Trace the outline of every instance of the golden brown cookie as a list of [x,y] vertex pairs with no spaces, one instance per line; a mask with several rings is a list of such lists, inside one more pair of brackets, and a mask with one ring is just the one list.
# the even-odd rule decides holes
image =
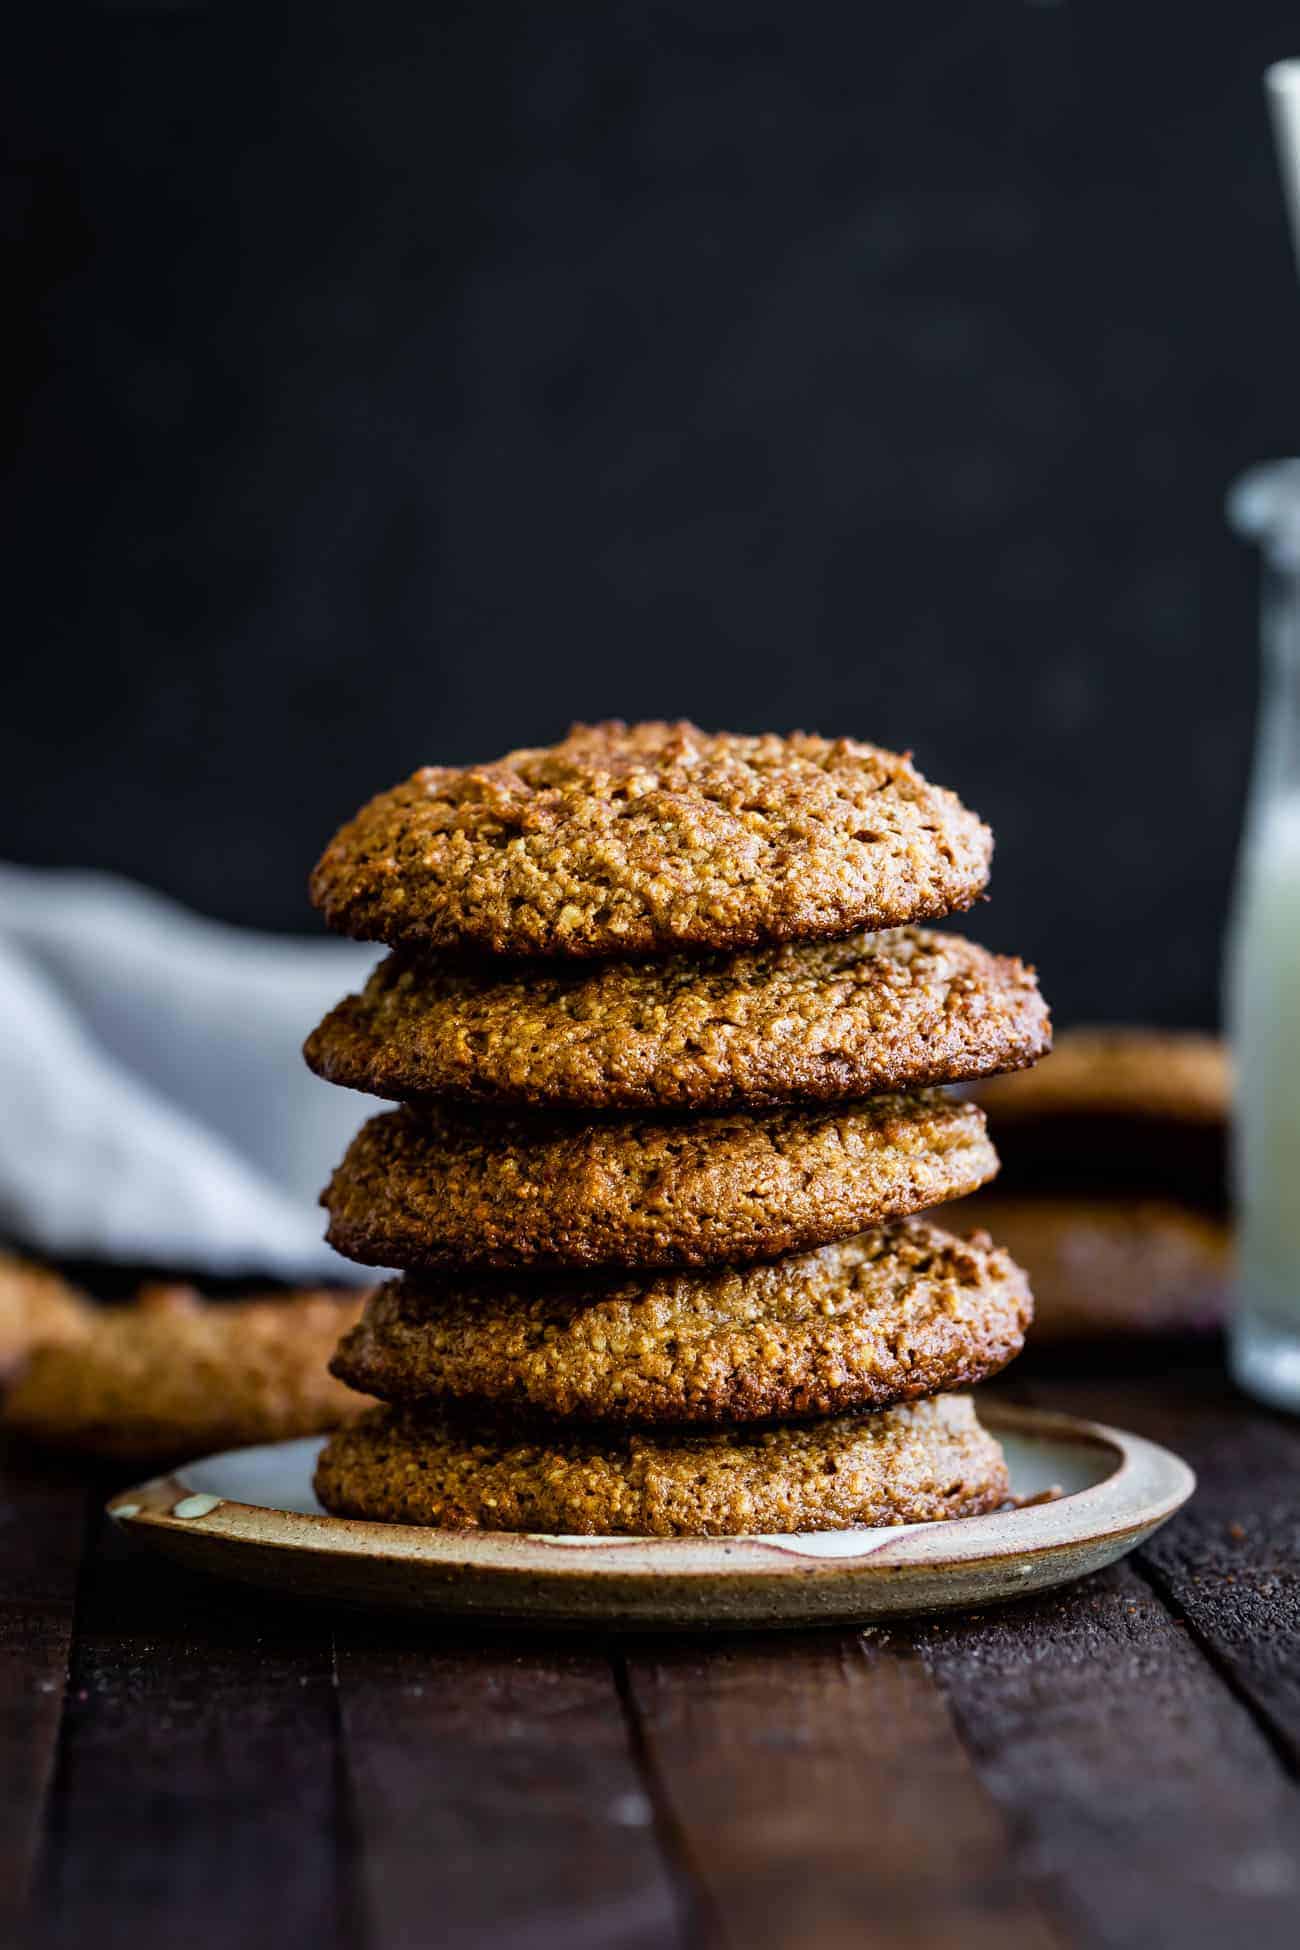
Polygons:
[[995,956],[962,937],[911,929],[717,955],[600,962],[491,963],[389,956],[373,973],[364,991],[337,1006],[306,1042],[308,1065],[330,1082],[398,1101],[440,1098],[607,1109],[723,1108],[851,1099],[882,1091],[956,1081],[1031,1064],[1050,1047],[1050,1019],[1032,972],[1016,959]]
[[777,940],[816,938],[928,919],[970,905],[986,886],[992,843],[988,829],[949,792],[930,785],[904,757],[846,739],[706,734],[688,723],[578,725],[555,747],[513,751],[496,762],[467,768],[429,767],[371,801],[336,835],[312,874],[311,896],[331,926],[354,937],[420,948],[476,949],[515,956],[641,954],[686,948],[731,949]]
[[1018,1354],[1033,1308],[1021,1269],[983,1234],[963,1242],[921,1221],[905,1222],[767,1265],[609,1282],[557,1277],[521,1285],[489,1277],[472,1284],[456,1275],[424,1289],[407,1280],[378,1290],[334,1357],[333,1372],[355,1389],[396,1402],[446,1398],[502,1408],[514,1406],[556,1417],[631,1423],[737,1423],[878,1407],[977,1384]]
[[576,1535],[737,1535],[892,1525],[978,1515],[1004,1502],[1009,1484],[999,1444],[979,1426],[969,1397],[944,1396],[863,1416],[774,1429],[574,1437],[564,1432],[519,1434],[489,1424],[468,1427],[429,1411],[383,1408],[372,1411],[328,1441],[318,1464],[314,1487],[323,1505],[336,1514],[387,1522]]
[[986,1226],[1028,1271],[1036,1306],[1030,1348],[1057,1341],[1142,1337],[1204,1330],[1223,1320],[1231,1301],[1231,1232],[1223,1220],[1164,1199],[1014,1197],[993,1191],[944,1210],[943,1222],[955,1229]]
[[210,1304],[187,1288],[153,1288],[131,1305],[94,1309],[88,1331],[73,1343],[38,1346],[4,1403],[3,1424],[51,1448],[140,1461],[176,1459],[218,1449],[317,1433],[355,1415],[367,1405],[330,1375],[327,1364],[339,1335],[356,1323],[365,1297],[326,1290]]
[[0,1382],[6,1379],[26,1361],[35,1347],[47,1342],[63,1343],[82,1337],[94,1315],[83,1296],[55,1272],[17,1256],[0,1252]]
[[647,1116],[590,1122],[553,1114],[518,1115],[436,1106],[421,1114],[405,1108],[373,1118],[358,1132],[322,1199],[331,1216],[327,1237],[337,1249],[362,1263],[403,1268],[738,1265],[826,1243],[978,1188],[998,1168],[979,1110],[936,1091],[874,1098],[846,1106],[662,1119]]

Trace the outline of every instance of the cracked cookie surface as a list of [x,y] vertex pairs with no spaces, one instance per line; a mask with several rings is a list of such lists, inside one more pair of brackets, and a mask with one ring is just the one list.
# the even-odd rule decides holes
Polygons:
[[577,725],[555,746],[513,751],[495,762],[465,767],[427,767],[370,801],[334,837],[311,876],[311,895],[331,927],[357,938],[419,948],[472,949],[515,956],[654,954],[677,948],[732,949],[770,941],[817,938],[925,920],[971,905],[986,885],[992,846],[990,830],[950,792],[927,782],[906,757],[851,740],[809,736],[707,734],[687,722]]
[[392,955],[379,964],[362,992],[341,1002],[307,1039],[308,1064],[327,1081],[395,1100],[436,1099],[601,1108],[707,1108],[853,1099],[888,1090],[964,1080],[1025,1066],[1051,1047],[1048,1013],[1032,971],[1014,958],[994,955],[962,937],[913,928],[717,955],[596,962],[499,963]]
[[554,1113],[515,1115],[446,1106],[392,1111],[370,1120],[357,1134],[321,1198],[330,1215],[328,1239],[340,1252],[365,1264],[399,1268],[737,1265],[818,1246],[974,1190],[996,1173],[997,1161],[978,1108],[935,1091],[879,1096],[849,1105],[668,1118],[641,1116],[587,1121]]
[[372,1295],[362,1321],[345,1337],[331,1366],[336,1376],[365,1393],[395,1402],[441,1399],[523,1409],[556,1417],[624,1423],[734,1423],[874,1408],[976,1385],[1019,1353],[1033,1308],[1025,1275],[985,1234],[962,1240],[914,1219],[769,1264],[612,1282],[560,1276],[517,1282],[497,1278],[392,1283]]

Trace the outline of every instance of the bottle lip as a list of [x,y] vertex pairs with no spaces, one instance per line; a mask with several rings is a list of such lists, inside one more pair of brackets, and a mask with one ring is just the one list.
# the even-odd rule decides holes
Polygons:
[[1300,567],[1300,457],[1257,464],[1236,478],[1226,496],[1226,514],[1230,526],[1240,535],[1258,543],[1270,561],[1289,568]]

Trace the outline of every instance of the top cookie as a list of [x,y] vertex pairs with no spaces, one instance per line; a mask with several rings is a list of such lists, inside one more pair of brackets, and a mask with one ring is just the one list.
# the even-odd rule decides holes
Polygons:
[[519,750],[494,763],[467,768],[427,767],[369,803],[335,836],[312,875],[311,894],[330,926],[357,938],[425,948],[473,949],[520,956],[660,953],[678,947],[729,949],[778,940],[824,937],[929,919],[971,905],[986,885],[992,846],[990,832],[952,793],[929,784],[904,757],[847,739],[707,734],[687,723],[608,723],[575,727],[556,747]]
[[889,1090],[958,1081],[1026,1065],[1050,1048],[1049,1016],[1031,969],[957,936],[903,929],[722,954],[547,964],[390,956],[374,971],[363,993],[341,1002],[312,1034],[304,1050],[309,1065],[327,1080],[393,1100],[437,1098],[605,1109],[708,1108],[851,1099]]

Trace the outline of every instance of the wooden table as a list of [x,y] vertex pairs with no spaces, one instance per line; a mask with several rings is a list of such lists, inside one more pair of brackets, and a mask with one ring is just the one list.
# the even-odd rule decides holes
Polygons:
[[695,1945],[1011,1949],[1052,1945],[1267,1949],[1300,1941],[1300,1425],[1246,1404],[1223,1381],[1217,1350],[1118,1381],[1070,1366],[1007,1378],[1008,1394],[1124,1423],[1182,1450],[1202,1475],[1195,1501],[1137,1557],[1068,1591],[992,1612],[919,1621],[904,1629],[613,1643],[457,1632],[423,1620],[328,1614],[194,1578],[128,1549],[98,1515],[109,1483],[7,1457],[0,1486],[0,1940],[83,1950],[426,1949],[606,1950]]

